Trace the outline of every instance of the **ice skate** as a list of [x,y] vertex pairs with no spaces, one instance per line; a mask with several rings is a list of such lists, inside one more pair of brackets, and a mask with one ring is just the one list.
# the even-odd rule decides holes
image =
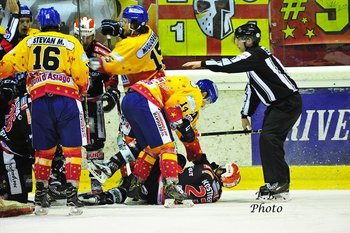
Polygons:
[[66,205],[71,208],[70,209],[69,215],[80,215],[83,213],[83,209],[84,205],[78,198],[77,187],[74,187],[72,184],[68,183],[67,184],[67,192],[66,190],[67,197],[67,201]]
[[258,195],[257,200],[264,202],[286,202],[290,201],[289,190],[289,183],[286,183],[280,184],[278,182],[271,184],[267,184],[263,186],[261,186],[257,194]]
[[91,175],[95,178],[101,183],[105,183],[107,179],[111,177],[119,168],[117,164],[111,161],[110,161],[107,163],[104,162],[100,163],[96,161],[90,161],[92,162],[88,162],[87,167]]
[[58,200],[65,200],[66,198],[66,189],[65,185],[62,185],[60,181],[56,180],[50,183],[48,189],[48,196],[50,203],[50,204],[55,205],[55,204],[57,205]]
[[36,184],[36,191],[34,200],[35,204],[35,214],[38,215],[47,215],[49,210],[50,204],[48,196],[48,188],[46,187],[45,186],[43,182],[39,182],[39,180]]
[[114,203],[113,198],[109,193],[101,192],[103,193],[98,194],[86,193],[79,195],[79,200],[85,205],[99,205],[112,204]]
[[185,192],[183,191],[181,186],[172,182],[168,184],[165,184],[164,187],[164,194],[165,198],[164,205],[165,208],[171,208],[175,207],[176,204],[182,204],[186,207],[191,207],[194,205],[193,201],[189,199]]
[[147,202],[146,199],[148,192],[144,185],[142,181],[133,175],[129,175],[132,177],[130,177],[131,181],[130,182],[130,186],[127,192],[127,197],[125,201],[125,204],[130,205],[139,205],[144,204]]

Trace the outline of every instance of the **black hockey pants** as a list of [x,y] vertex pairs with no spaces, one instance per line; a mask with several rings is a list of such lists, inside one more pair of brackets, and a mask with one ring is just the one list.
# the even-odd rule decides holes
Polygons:
[[264,116],[262,131],[260,138],[260,153],[265,183],[272,183],[276,182],[283,183],[290,183],[290,174],[289,167],[285,160],[284,143],[289,132],[301,114],[302,108],[302,102],[300,94],[297,92],[292,95],[282,100],[279,100],[267,107]]

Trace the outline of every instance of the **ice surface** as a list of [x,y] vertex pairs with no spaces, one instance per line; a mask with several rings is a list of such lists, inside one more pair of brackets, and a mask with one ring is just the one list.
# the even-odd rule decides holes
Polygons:
[[[43,232],[54,233],[92,233],[168,233],[215,233],[243,233],[248,232],[261,233],[265,232],[294,233],[350,233],[350,190],[333,190],[331,191],[291,191],[292,200],[287,203],[270,203],[262,204],[260,213],[256,210],[252,213],[254,204],[260,204],[255,199],[255,191],[224,191],[221,199],[218,203],[196,205],[191,208],[185,208],[167,209],[162,206],[138,206],[114,205],[90,207],[86,207],[82,216],[67,216],[68,208],[60,206],[50,208],[49,215],[45,216],[28,215],[10,218],[0,218],[0,233],[39,233]],[[261,209],[271,210],[268,214]],[[274,205],[275,213],[271,213]]]

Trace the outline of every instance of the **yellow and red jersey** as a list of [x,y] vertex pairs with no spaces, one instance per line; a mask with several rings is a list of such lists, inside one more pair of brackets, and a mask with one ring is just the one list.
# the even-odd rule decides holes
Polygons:
[[130,87],[134,90],[140,93],[150,101],[160,108],[164,109],[165,112],[171,124],[175,124],[184,118],[188,118],[193,114],[200,111],[199,110],[203,104],[203,100],[200,88],[186,76],[170,76],[168,77],[158,78],[150,80],[143,80],[138,82]]
[[86,92],[88,85],[88,81],[89,69],[87,65],[88,59],[81,44],[75,37],[58,32],[51,31],[47,32],[40,32],[24,38],[16,47],[6,54],[0,64],[0,77],[5,78],[11,76],[16,72],[27,72],[27,87],[33,101],[34,100],[48,93],[65,96],[77,99],[80,99],[80,95]]
[[118,42],[110,54],[102,59],[103,67],[104,71],[111,75],[122,75],[122,79],[124,87],[127,88],[140,80],[146,80],[151,78],[164,76],[165,65],[163,63],[163,57],[160,50],[158,37],[149,27],[149,32],[135,36],[130,36]]

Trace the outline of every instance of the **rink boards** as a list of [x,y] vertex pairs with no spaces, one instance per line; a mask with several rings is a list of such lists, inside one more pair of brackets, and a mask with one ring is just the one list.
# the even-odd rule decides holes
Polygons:
[[[291,190],[331,190],[336,189],[341,190],[346,189],[350,189],[350,166],[291,166]],[[240,167],[241,181],[236,187],[232,188],[232,190],[257,190],[262,185],[263,179],[261,166],[254,166],[250,167]],[[90,190],[90,179],[87,170],[83,170],[81,178],[80,192],[85,192]],[[111,179],[107,180],[104,186],[105,190],[113,187],[118,184],[120,177],[120,173],[116,173]]]

